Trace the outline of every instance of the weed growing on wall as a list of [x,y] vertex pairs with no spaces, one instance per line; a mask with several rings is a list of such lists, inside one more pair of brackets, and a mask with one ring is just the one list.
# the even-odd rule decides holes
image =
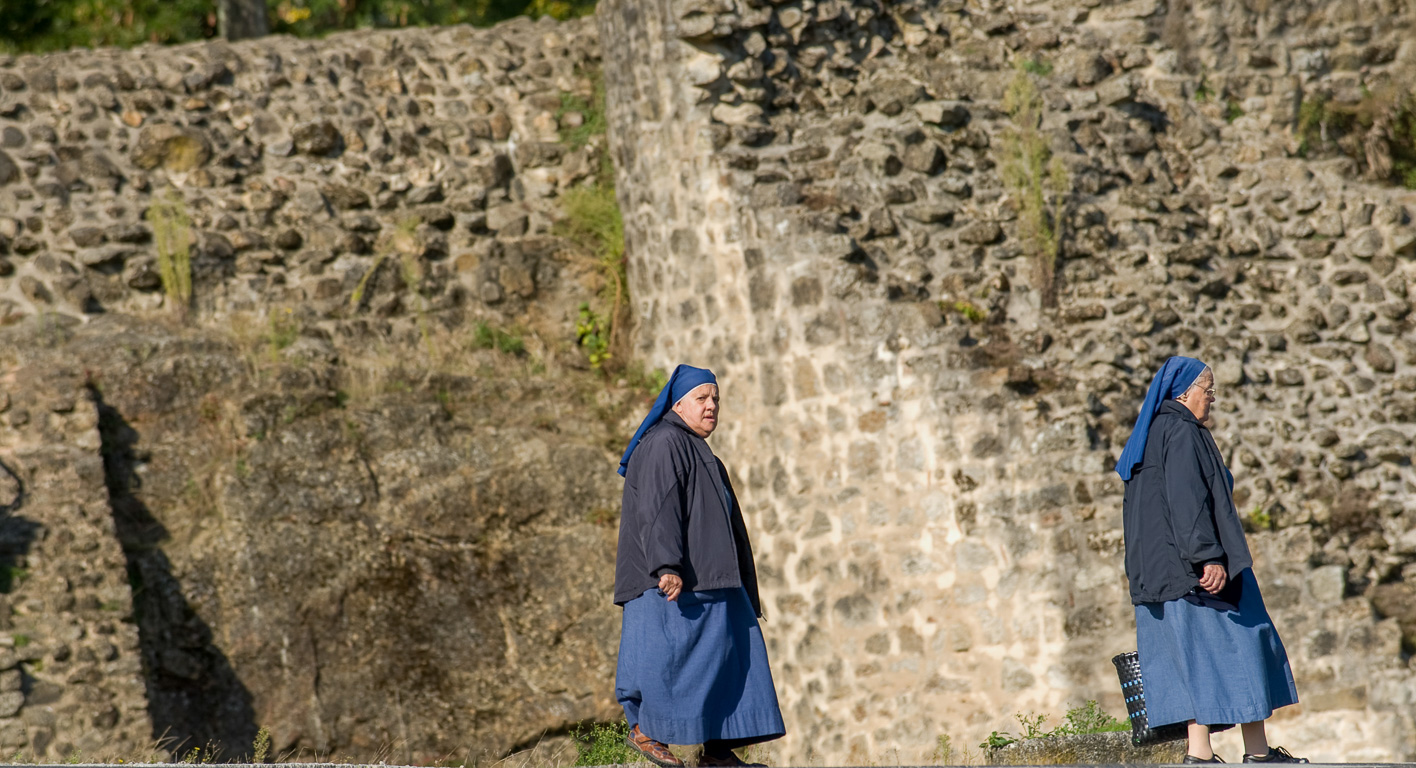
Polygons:
[[[565,216],[555,231],[575,245],[576,249],[593,259],[602,281],[595,306],[582,305],[576,329],[577,341],[587,352],[592,368],[599,369],[611,360],[627,310],[629,298],[626,273],[623,218],[616,195],[612,166],[608,154],[602,151],[598,173],[592,182],[568,189],[560,197]],[[573,148],[582,148],[606,131],[603,78],[598,72],[591,77],[594,84],[592,100],[588,102],[574,94],[562,94],[562,106],[558,118],[572,111],[582,114],[584,121],[581,125],[562,134],[564,142]]]
[[1129,731],[1130,727],[1129,722],[1120,720],[1105,712],[1095,700],[1088,700],[1084,705],[1070,709],[1066,713],[1062,724],[1047,735],[1079,735],[1097,733]]
[[1049,730],[1046,726],[1048,715],[1033,713],[1016,713],[1015,718],[1020,726],[1019,735],[1015,736],[1008,732],[993,731],[978,747],[983,750],[988,751],[999,749],[1019,741],[1043,738],[1127,731],[1130,727],[1128,722],[1117,719],[1105,712],[1095,700],[1089,700],[1083,705],[1069,709],[1058,726]]
[[1019,740],[1007,732],[1000,732],[995,730],[979,744],[979,748],[987,752],[1003,748]]
[[999,165],[1002,179],[1016,200],[1018,208],[1018,233],[1024,250],[1033,260],[1040,292],[1045,306],[1056,306],[1055,285],[1058,258],[1060,253],[1060,229],[1063,210],[1070,192],[1070,177],[1060,158],[1052,156],[1041,128],[1045,112],[1043,100],[1026,62],[1019,62],[1005,94],[1003,105],[1013,124],[1002,135],[1002,157]]
[[[628,306],[628,291],[625,258],[623,222],[612,179],[603,178],[592,185],[573,188],[563,195],[562,204],[567,216],[559,228],[560,232],[595,259],[603,283],[597,297],[598,310],[583,304],[581,310],[581,322],[577,328],[577,337],[592,355],[592,366],[598,368],[610,359],[613,346]],[[603,348],[594,351],[587,343],[602,344]],[[594,332],[587,335],[585,327],[594,327]],[[586,325],[587,318],[595,321]]]
[[576,187],[566,191],[562,197],[562,206],[566,214],[563,230],[565,234],[583,248],[597,257],[607,279],[605,299],[621,298],[624,290],[624,227],[612,179],[602,179],[591,185]]
[[1193,93],[1193,97],[1196,102],[1203,103],[1209,102],[1215,95],[1214,89],[1208,84],[1207,74],[1202,74],[1198,84]]
[[940,306],[942,310],[956,312],[960,314],[972,324],[982,323],[987,317],[987,312],[971,301],[963,300],[951,302],[941,301]]
[[524,353],[525,345],[521,338],[502,329],[496,328],[484,322],[478,322],[474,328],[472,344],[475,349],[495,349],[503,353],[517,355]]
[[579,316],[576,326],[577,343],[585,350],[592,369],[600,369],[611,357],[610,346],[611,333],[609,320],[592,309],[589,303],[581,303],[579,310]]
[[1053,65],[1049,62],[1039,59],[1029,59],[1022,62],[1022,69],[1030,74],[1042,76],[1046,76],[1051,74],[1053,70]]
[[272,361],[278,360],[280,352],[290,346],[298,339],[301,329],[301,323],[290,308],[272,310],[267,319],[267,331],[265,335],[269,356]]
[[165,294],[174,305],[184,310],[190,305],[192,293],[192,282],[190,256],[191,224],[184,201],[173,188],[167,187],[160,196],[155,197],[145,214],[145,218],[151,224],[158,257],[159,272]]
[[563,120],[569,113],[578,113],[581,117],[581,124],[561,130],[562,141],[572,149],[579,149],[587,145],[594,137],[605,134],[607,130],[607,120],[605,110],[605,88],[602,73],[596,72],[591,75],[592,85],[592,96],[588,101],[580,95],[567,92],[563,92],[560,97],[561,104],[555,115],[558,122]]
[[1269,530],[1273,528],[1274,522],[1272,516],[1260,505],[1256,505],[1242,520],[1245,525],[1246,531],[1253,532],[1263,530]]
[[1230,98],[1226,103],[1224,115],[1226,122],[1231,124],[1240,117],[1242,117],[1245,113],[1238,101]]
[[1370,178],[1389,181],[1416,190],[1416,91],[1409,76],[1397,76],[1371,89],[1363,89],[1361,99],[1353,104],[1339,104],[1321,92],[1306,96],[1300,104],[1294,134],[1298,140],[1297,153],[1304,157],[1327,152],[1339,152],[1356,160]]
[[370,280],[378,271],[387,257],[387,253],[382,252],[377,255],[369,268],[361,277],[350,297],[350,304],[352,308],[358,309],[365,298]]
[[[11,592],[21,584],[29,575],[28,571],[24,568],[12,565],[0,566],[0,594],[7,594]],[[16,643],[18,646],[18,639]]]

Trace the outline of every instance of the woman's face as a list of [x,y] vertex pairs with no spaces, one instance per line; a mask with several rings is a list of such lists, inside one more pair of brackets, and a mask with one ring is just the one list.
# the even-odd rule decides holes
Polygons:
[[1214,400],[1214,382],[1213,371],[1206,369],[1192,386],[1183,394],[1176,399],[1187,408],[1202,424],[1207,423]]
[[717,427],[719,411],[719,393],[716,384],[702,384],[686,395],[673,406],[672,410],[680,416],[688,427],[701,437],[707,438]]

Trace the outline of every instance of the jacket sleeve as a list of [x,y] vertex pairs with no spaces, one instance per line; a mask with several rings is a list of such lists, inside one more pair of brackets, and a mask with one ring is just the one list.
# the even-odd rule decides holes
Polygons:
[[684,541],[687,513],[684,463],[680,454],[671,443],[656,446],[651,461],[640,478],[640,495],[650,506],[646,509],[645,526],[638,532],[640,544],[645,556],[647,571],[656,578],[666,572],[683,574]]
[[1220,541],[1213,514],[1213,501],[1204,470],[1200,444],[1193,428],[1187,425],[1173,430],[1166,441],[1164,461],[1165,492],[1173,534],[1180,556],[1192,569],[1197,570],[1207,563],[1221,561],[1225,553]]

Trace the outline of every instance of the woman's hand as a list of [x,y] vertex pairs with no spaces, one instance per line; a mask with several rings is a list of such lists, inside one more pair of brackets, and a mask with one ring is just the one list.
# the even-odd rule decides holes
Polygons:
[[1227,573],[1222,565],[1215,563],[1210,563],[1205,566],[1199,581],[1199,587],[1212,594],[1217,593],[1223,589],[1227,582]]
[[658,587],[665,595],[668,601],[672,602],[675,601],[681,592],[683,584],[681,579],[678,575],[671,573],[665,573],[660,576]]

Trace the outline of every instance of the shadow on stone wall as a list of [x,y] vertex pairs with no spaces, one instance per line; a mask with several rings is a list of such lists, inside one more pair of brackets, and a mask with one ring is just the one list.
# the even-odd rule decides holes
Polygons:
[[257,732],[251,694],[237,676],[224,652],[214,644],[211,629],[189,605],[169,560],[160,547],[169,534],[135,494],[142,482],[135,470],[140,454],[134,450],[140,434],[94,389],[93,396],[98,408],[105,475],[118,538],[124,553],[133,594],[134,617],[139,628],[143,668],[154,738],[176,755],[184,755],[197,747],[215,752],[217,758],[232,759],[249,753]]
[[[22,567],[22,560],[28,553],[38,534],[40,524],[16,514],[24,505],[26,492],[22,478],[5,462],[0,461],[0,596],[8,596],[17,585],[17,575]],[[7,606],[0,606],[0,629],[8,629],[10,613]]]

